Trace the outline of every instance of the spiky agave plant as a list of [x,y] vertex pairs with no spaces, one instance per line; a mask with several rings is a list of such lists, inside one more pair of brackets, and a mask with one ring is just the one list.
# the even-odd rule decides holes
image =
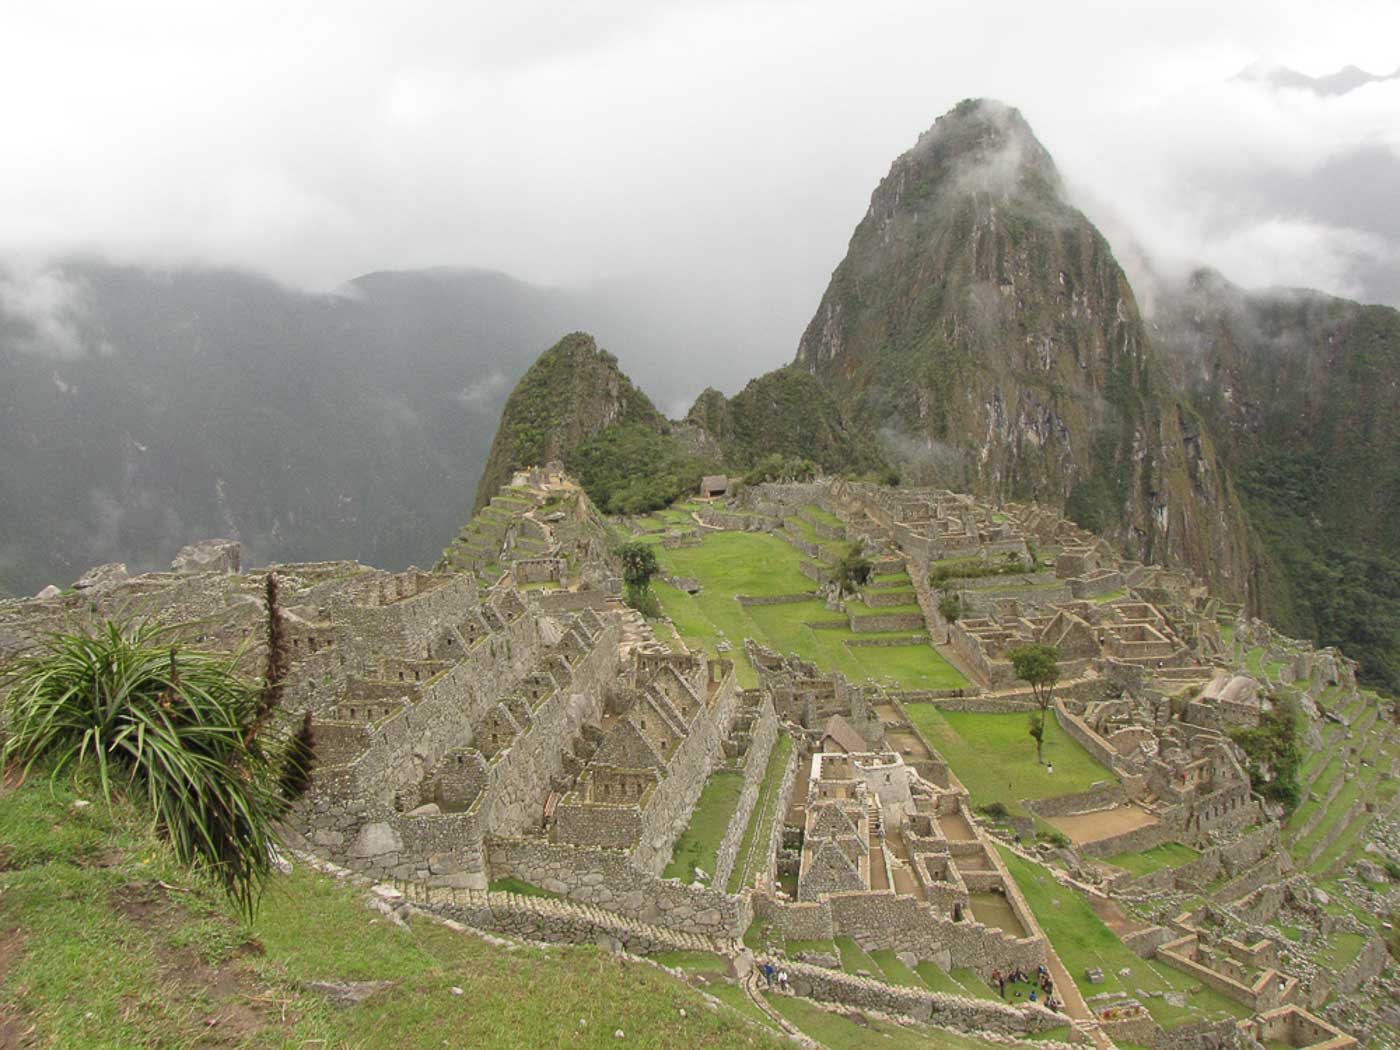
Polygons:
[[169,629],[147,620],[123,625],[108,621],[91,631],[51,635],[37,652],[17,661],[0,684],[6,690],[2,719],[8,733],[3,752],[4,763],[18,762],[27,773],[42,758],[56,777],[81,765],[93,767],[108,802],[115,792],[144,795],[157,824],[182,862],[208,868],[240,910],[251,916],[270,868],[276,821],[286,808],[279,791],[279,771],[256,734],[247,732],[260,715],[258,691],[240,680],[229,656],[179,647]]

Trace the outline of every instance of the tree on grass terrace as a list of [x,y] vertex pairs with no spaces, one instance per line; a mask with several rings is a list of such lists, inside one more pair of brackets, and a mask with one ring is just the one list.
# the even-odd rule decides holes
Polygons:
[[0,760],[29,772],[40,764],[54,777],[92,773],[109,803],[117,794],[142,799],[181,862],[209,872],[244,914],[251,916],[270,869],[277,840],[276,825],[306,781],[310,756],[309,719],[284,743],[271,745],[269,693],[238,678],[234,658],[180,645],[171,630],[149,621],[121,624],[108,620],[88,633],[58,633],[47,638],[37,652],[16,661],[0,684],[5,694],[0,719],[8,733]]
[[1029,683],[1038,709],[1032,715],[1028,734],[1036,741],[1037,762],[1043,762],[1043,744],[1047,711],[1053,699],[1053,690],[1059,679],[1060,673],[1059,663],[1060,655],[1057,646],[1041,643],[1034,643],[1012,649],[1008,654],[1018,678]]
[[850,544],[838,560],[834,568],[833,577],[841,593],[855,593],[857,589],[868,581],[873,570],[873,565],[869,558],[865,557],[859,544]]
[[657,615],[659,611],[656,600],[650,589],[650,581],[659,571],[659,565],[654,548],[650,545],[638,542],[623,544],[616,552],[623,566],[623,579],[629,606],[650,616]]

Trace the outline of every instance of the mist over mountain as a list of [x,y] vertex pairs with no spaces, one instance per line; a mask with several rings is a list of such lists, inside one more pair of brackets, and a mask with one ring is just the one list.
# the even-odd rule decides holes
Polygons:
[[[613,347],[657,346],[665,320],[635,304],[649,301],[618,286],[587,292],[538,288],[497,273],[451,269],[367,274],[330,295],[299,292],[247,272],[202,268],[157,270],[75,261],[37,273],[0,275],[0,503],[7,511],[0,547],[0,588],[15,595],[70,581],[91,564],[124,560],[132,570],[164,567],[183,544],[217,534],[241,539],[249,562],[350,557],[389,567],[436,562],[444,537],[466,519],[505,397],[526,368],[561,332],[585,325],[608,336]],[[697,351],[669,362],[634,352],[627,361],[669,401],[683,405],[711,379],[705,354]]]

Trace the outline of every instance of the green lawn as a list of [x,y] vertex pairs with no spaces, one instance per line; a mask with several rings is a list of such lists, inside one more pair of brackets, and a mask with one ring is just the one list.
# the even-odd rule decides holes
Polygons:
[[693,810],[690,823],[674,844],[672,859],[662,873],[664,878],[677,878],[688,883],[695,879],[695,869],[699,868],[712,878],[715,873],[719,847],[738,806],[744,784],[742,773],[722,771],[713,773],[708,779]]
[[727,887],[728,892],[736,893],[745,888],[743,883],[746,866],[753,850],[765,848],[768,831],[776,818],[782,777],[793,748],[793,739],[785,732],[780,732],[771,750],[759,794],[752,811]]
[[868,975],[879,979],[881,975],[881,969],[874,959],[861,948],[854,939],[848,936],[837,936],[835,942],[841,959],[842,969],[851,974],[864,970]]
[[[747,637],[781,653],[798,655],[827,672],[840,671],[853,681],[877,680],[902,689],[941,689],[965,687],[967,680],[927,643],[887,648],[851,648],[846,641],[879,637],[852,633],[841,614],[829,611],[819,599],[769,606],[741,606],[734,597],[812,593],[816,585],[798,570],[802,555],[785,541],[766,533],[723,532],[706,534],[702,547],[656,551],[664,573],[700,579],[703,592],[692,596],[658,581],[652,585],[656,596],[687,644],[717,656],[719,641],[727,640],[742,685],[756,687],[758,679],[741,648]],[[807,623],[836,623],[835,629],[812,629]],[[895,634],[907,639],[908,631]]]
[[[180,1046],[255,1046],[388,1048],[466,1046],[495,1050],[525,1046],[616,1047],[615,1030],[625,1031],[626,1045],[656,1048],[695,1046],[735,1048],[786,1045],[730,1010],[710,1010],[698,992],[646,963],[629,963],[597,947],[504,947],[424,921],[399,929],[363,905],[363,891],[297,864],[293,875],[273,877],[253,923],[240,922],[208,880],[179,866],[143,816],[124,803],[71,810],[76,793],[67,779],[53,786],[38,780],[0,797],[0,931],[5,931],[0,1009],[16,1034],[34,1025],[34,1045],[73,1047]],[[385,981],[387,986],[355,1006],[335,1007],[307,985],[317,981]],[[100,798],[88,784],[80,797]]]
[[925,985],[916,972],[899,960],[892,949],[881,949],[870,952],[870,956],[877,965],[887,981],[892,984],[923,989]]
[[1109,862],[1114,865],[1139,876],[1166,868],[1179,867],[1199,857],[1199,851],[1178,842],[1168,842],[1141,852],[1120,854],[1110,858]]
[[1001,800],[1013,813],[1022,813],[1019,800],[1033,800],[1086,790],[1095,782],[1117,778],[1060,728],[1053,715],[1046,719],[1044,758],[1054,766],[1053,775],[1036,761],[1035,744],[1028,732],[1029,713],[991,714],[976,712],[944,711],[929,703],[906,703],[907,714],[931,746],[941,754],[970,793],[975,807]]
[[668,573],[699,578],[708,588],[730,595],[770,596],[814,591],[815,583],[802,574],[798,567],[803,556],[787,542],[769,533],[724,531],[706,533],[701,547],[662,549],[658,555]]
[[[1044,867],[1025,860],[1004,847],[999,847],[1003,860],[1024,895],[1039,925],[1050,939],[1065,966],[1085,996],[1118,991],[1139,997],[1160,1025],[1167,1029],[1194,1020],[1248,1017],[1248,1008],[1159,963],[1145,961],[1125,946],[1078,893],[1059,885]],[[1162,998],[1147,993],[1173,991],[1187,994],[1187,1007],[1173,1007]],[[1091,966],[1103,969],[1104,984],[1092,985],[1083,975]],[[1131,972],[1127,979],[1118,975],[1125,967]]]

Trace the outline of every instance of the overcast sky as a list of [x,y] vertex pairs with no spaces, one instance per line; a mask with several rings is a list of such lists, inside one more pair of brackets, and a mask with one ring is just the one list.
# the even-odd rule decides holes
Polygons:
[[[1267,0],[954,4],[915,2],[421,2],[88,2],[0,0],[0,261],[33,264],[61,253],[88,252],[127,262],[240,264],[306,288],[328,288],[370,269],[480,265],[540,283],[640,282],[702,327],[714,316],[718,357],[744,363],[750,375],[788,358],[880,176],[934,119],[964,96],[994,95],[1022,109],[1080,201],[1126,256],[1131,237],[1165,270],[1201,260],[1245,284],[1291,283],[1400,302],[1364,274],[1395,264],[1400,238],[1394,191],[1330,210],[1317,199],[1333,166],[1368,149],[1373,171],[1400,171],[1400,79],[1330,98],[1230,81],[1249,62],[1278,62],[1316,76],[1352,62],[1380,74],[1400,67],[1400,3]],[[1252,192],[1259,179],[1288,188],[1260,204]]]

